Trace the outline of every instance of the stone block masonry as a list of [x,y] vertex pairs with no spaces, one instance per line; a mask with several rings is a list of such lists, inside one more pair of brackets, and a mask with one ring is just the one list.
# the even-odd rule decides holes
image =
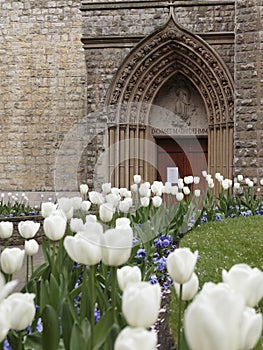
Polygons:
[[81,42],[82,30],[82,16],[80,10],[80,1],[76,0],[50,1],[42,0],[7,0],[0,2],[1,19],[0,24],[0,113],[1,123],[0,130],[1,134],[0,165],[0,190],[5,191],[13,189],[25,191],[49,191],[54,189],[54,165],[56,153],[64,136],[72,127],[76,121],[82,118],[86,112],[86,72],[85,57]]

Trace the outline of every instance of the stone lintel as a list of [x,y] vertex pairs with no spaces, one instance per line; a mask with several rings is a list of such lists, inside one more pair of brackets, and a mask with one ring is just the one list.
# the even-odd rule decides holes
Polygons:
[[206,0],[192,1],[179,1],[173,2],[153,0],[154,1],[138,1],[106,2],[95,2],[91,3],[88,1],[82,1],[82,5],[80,9],[83,11],[100,10],[108,10],[129,9],[154,8],[177,7],[182,7],[203,6],[207,6],[230,5],[234,5],[236,1],[230,0],[210,0],[204,1]]
[[[82,36],[81,40],[84,45],[84,49],[99,48],[97,49],[106,48],[119,48],[128,47],[132,48],[140,41],[146,37],[143,35],[124,35],[122,36],[98,36],[94,37],[86,36]],[[234,32],[213,32],[209,33],[195,33],[212,45],[215,44],[234,44]]]

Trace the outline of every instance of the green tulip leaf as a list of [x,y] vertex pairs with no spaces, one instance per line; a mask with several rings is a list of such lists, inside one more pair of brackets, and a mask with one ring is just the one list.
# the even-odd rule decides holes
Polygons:
[[19,343],[20,343],[20,339],[18,333],[16,331],[12,330],[10,330],[7,336],[8,341],[10,345],[13,349],[18,349],[20,348]]
[[56,279],[52,273],[50,276],[49,297],[50,296],[50,298],[49,298],[50,302],[49,303],[56,309],[58,309],[60,305],[60,289]]
[[[93,346],[92,350],[99,350],[109,336],[109,335],[115,333],[113,334],[118,333],[119,326],[116,324],[112,322],[112,309],[110,308],[101,318],[94,328],[93,345]],[[111,339],[115,339],[115,335],[114,337],[110,337]]]
[[49,294],[48,281],[46,281],[42,280],[40,286],[40,312],[41,314],[43,310],[48,303],[49,305]]
[[42,333],[37,332],[35,333],[29,334],[25,339],[24,349],[26,350],[30,350],[34,349],[35,350],[42,350]]
[[60,339],[60,330],[58,317],[56,312],[54,308],[50,305],[46,305],[41,315],[42,316],[43,326],[42,344],[43,350],[57,350]]
[[72,328],[74,323],[74,319],[72,313],[70,309],[69,302],[66,300],[64,300],[62,304],[62,329],[63,339],[65,347],[66,350],[69,350],[70,348],[70,341]]
[[70,350],[79,349],[87,349],[86,344],[84,336],[82,330],[79,325],[75,322],[73,325],[71,334],[70,343]]

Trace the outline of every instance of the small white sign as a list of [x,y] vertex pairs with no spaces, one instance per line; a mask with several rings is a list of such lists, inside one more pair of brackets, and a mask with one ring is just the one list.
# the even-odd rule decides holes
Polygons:
[[167,182],[174,183],[178,183],[178,167],[167,167]]

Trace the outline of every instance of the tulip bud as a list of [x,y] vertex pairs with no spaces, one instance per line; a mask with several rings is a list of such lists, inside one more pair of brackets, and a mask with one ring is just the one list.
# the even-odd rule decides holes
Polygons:
[[147,328],[154,324],[157,320],[160,308],[161,300],[161,288],[159,284],[151,284],[147,282],[139,282],[130,284],[124,289],[122,301],[122,309],[124,316],[127,320],[128,324],[134,327],[143,327]]
[[2,252],[0,257],[1,267],[2,271],[7,274],[11,275],[21,270],[25,253],[25,251],[15,247],[16,248],[5,248]]
[[123,213],[128,213],[132,205],[132,201],[131,198],[125,198],[124,200],[119,202],[119,211]]
[[11,222],[5,221],[7,222],[4,221],[0,222],[0,238],[5,239],[10,238],[12,236],[13,232],[13,223]]
[[21,236],[26,239],[33,238],[36,234],[40,227],[40,223],[36,223],[33,221],[20,221],[18,225],[18,230]]
[[183,192],[185,195],[189,195],[191,191],[190,191],[189,187],[185,186],[183,188]]
[[102,259],[103,263],[109,266],[119,266],[127,262],[130,256],[132,247],[133,233],[131,229],[109,229],[103,234],[101,239],[102,245]]
[[37,254],[39,249],[39,245],[37,241],[33,239],[29,239],[31,240],[26,240],[24,246],[25,252],[27,256],[33,256]]
[[194,192],[195,197],[200,197],[201,193],[200,189],[196,189]]
[[136,184],[132,184],[130,188],[131,190],[131,192],[136,193],[138,190],[138,185]]
[[29,293],[14,293],[9,296],[6,300],[7,303],[11,305],[12,312],[10,316],[10,328],[15,330],[17,331],[21,331],[23,330],[30,325],[34,318],[36,310],[34,302],[35,294]]
[[122,291],[131,283],[134,283],[141,282],[142,277],[140,268],[137,266],[132,266],[134,267],[129,266],[125,266],[117,270],[117,277],[119,286]]
[[178,248],[168,255],[167,262],[167,269],[169,274],[174,282],[176,282],[180,284],[183,284],[189,281],[192,276],[197,260],[198,254],[198,250],[193,253],[192,253],[189,248]]
[[99,205],[103,203],[104,203],[105,200],[101,193],[95,191],[91,191],[90,193],[89,191],[89,199],[92,204]]
[[44,219],[44,221],[43,226],[45,235],[51,240],[56,241],[60,240],[64,235],[65,234],[67,222],[66,219],[59,215],[52,215]]
[[114,350],[134,350],[138,349],[151,350],[155,350],[157,345],[157,336],[156,332],[147,330],[143,328],[136,328],[127,326],[119,333],[116,339],[114,346]]
[[151,193],[151,190],[149,188],[147,183],[144,183],[140,185],[139,189],[139,193],[141,197],[150,197]]
[[238,182],[242,182],[243,180],[243,175],[239,174],[238,176],[237,174],[237,180]]
[[193,180],[194,184],[199,184],[200,182],[200,177],[196,176],[195,175]]

